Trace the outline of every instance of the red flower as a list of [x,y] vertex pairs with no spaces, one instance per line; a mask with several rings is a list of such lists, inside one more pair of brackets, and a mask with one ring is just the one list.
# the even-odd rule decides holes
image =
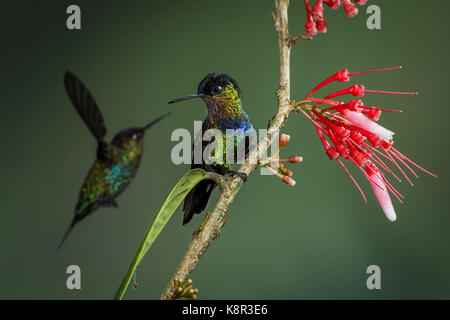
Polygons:
[[[344,165],[341,159],[353,162],[368,180],[382,208],[389,220],[394,221],[396,216],[390,197],[389,192],[401,202],[404,197],[396,190],[386,178],[385,173],[392,176],[400,181],[397,175],[388,167],[387,163],[395,166],[412,186],[413,184],[399,164],[400,163],[418,179],[417,173],[411,168],[411,165],[435,177],[433,173],[427,171],[412,161],[393,147],[393,132],[383,127],[377,123],[382,111],[393,112],[401,112],[401,110],[390,110],[377,107],[365,106],[362,100],[351,100],[347,102],[340,101],[333,99],[348,94],[357,97],[363,97],[365,93],[404,94],[418,94],[411,92],[394,92],[371,90],[366,89],[362,84],[354,85],[330,94],[323,98],[313,98],[312,95],[321,88],[334,81],[342,82],[349,81],[350,77],[367,73],[397,69],[401,67],[396,67],[355,73],[350,73],[347,69],[341,70],[320,83],[308,94],[304,100],[298,103],[299,109],[315,126],[318,136],[325,149],[326,153],[331,160],[336,159],[350,177],[357,187],[366,203],[366,198],[362,190]],[[324,104],[328,106],[320,110],[319,106]],[[306,105],[311,102],[315,105]]]
[[[329,7],[333,9],[338,9],[343,3],[346,15],[350,18],[358,14],[358,10],[354,4],[349,0],[317,0],[315,5],[311,8],[308,0],[304,0],[306,11],[307,17],[307,21],[305,25],[305,31],[307,35],[313,36],[319,33],[327,33],[326,23],[324,17],[324,3]],[[353,0],[361,6],[365,4],[368,0]]]

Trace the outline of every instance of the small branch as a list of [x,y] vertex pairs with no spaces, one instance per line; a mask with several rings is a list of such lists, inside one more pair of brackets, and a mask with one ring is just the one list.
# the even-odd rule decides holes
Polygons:
[[[226,220],[225,215],[243,183],[240,177],[230,177],[225,181],[222,177],[210,176],[214,181],[218,182],[221,192],[219,199],[202,229],[198,234],[190,243],[184,256],[176,271],[161,296],[161,299],[172,299],[175,290],[174,279],[186,280],[191,272],[192,272],[207,249],[214,239],[220,235],[220,230]],[[255,159],[258,152],[264,152],[268,149],[274,138],[278,136],[294,106],[290,102],[290,45],[291,43],[288,30],[288,12],[289,0],[275,0],[275,12],[271,12],[278,38],[280,73],[279,87],[276,92],[278,100],[278,107],[276,115],[272,118],[270,125],[265,135],[258,144],[258,148],[255,148],[248,157]],[[257,164],[245,164],[240,167],[239,171],[249,175],[257,168]]]
[[289,37],[288,42],[289,40],[289,44],[290,46],[297,43],[295,42],[300,39],[303,40],[313,40],[313,37],[305,35],[299,35],[297,36],[293,36]]

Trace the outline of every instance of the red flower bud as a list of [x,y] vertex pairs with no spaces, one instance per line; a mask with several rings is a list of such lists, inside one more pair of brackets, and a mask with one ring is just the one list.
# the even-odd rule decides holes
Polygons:
[[305,25],[305,31],[307,35],[311,36],[315,36],[317,34],[317,30],[316,23],[313,21],[308,21]]
[[339,155],[339,153],[332,147],[330,147],[330,148],[326,150],[326,154],[327,154],[330,160],[332,160],[336,159]]
[[344,69],[342,70],[338,70],[336,73],[336,80],[340,82],[346,82],[350,80],[349,73],[348,69]]
[[350,132],[349,130],[342,126],[338,127],[334,132],[335,132],[337,137],[341,139],[345,138],[345,137],[349,136]]
[[352,156],[353,158],[357,163],[360,167],[364,166],[367,162],[369,160],[367,156],[364,153],[357,151],[355,148],[352,152]]
[[381,147],[385,149],[390,149],[394,142],[393,140],[385,141],[384,139],[381,143]]
[[314,19],[318,20],[322,20],[323,18],[323,0],[318,0],[316,4],[312,7],[311,13],[312,13]]
[[290,136],[286,134],[281,134],[279,138],[279,147],[283,147],[287,145],[290,139]]
[[288,158],[290,163],[298,163],[303,161],[303,158],[300,156],[291,156]]
[[351,18],[358,14],[358,10],[354,4],[349,1],[351,0],[344,0],[344,9],[347,15],[347,17]]
[[355,130],[352,130],[350,134],[350,138],[354,141],[359,145],[363,144],[366,140],[367,138],[365,137],[359,132]]
[[348,102],[348,106],[349,110],[357,112],[360,112],[363,105],[363,101],[361,100],[351,100]]
[[381,109],[380,111],[379,109],[372,107],[371,106],[367,113],[369,117],[370,118],[376,121],[378,121],[380,117],[381,113]]
[[330,7],[335,10],[338,9],[341,3],[340,4],[340,0],[324,0],[325,3]]
[[320,33],[326,33],[327,31],[327,25],[325,21],[326,20],[320,19],[318,21],[317,19],[316,25],[317,27],[317,31]]
[[382,140],[381,138],[376,135],[376,134],[373,133],[371,134],[367,137],[369,142],[371,143],[374,148],[375,146],[375,148],[379,146]]
[[363,85],[353,85],[350,89],[350,93],[354,96],[360,96],[360,97],[364,96],[364,93],[365,89]]

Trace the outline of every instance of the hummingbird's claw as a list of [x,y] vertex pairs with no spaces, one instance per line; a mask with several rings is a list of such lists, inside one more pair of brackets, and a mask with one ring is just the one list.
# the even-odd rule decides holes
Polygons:
[[240,177],[243,180],[244,184],[247,180],[247,176],[248,178],[247,174],[240,172],[232,170],[231,171],[230,169],[229,174],[232,176],[236,175]]
[[174,278],[174,283],[175,289],[174,293],[172,297],[174,299],[186,299],[195,300],[196,298],[196,294],[198,293],[198,289],[197,288],[193,288],[191,279],[187,279],[186,281],[176,278]]

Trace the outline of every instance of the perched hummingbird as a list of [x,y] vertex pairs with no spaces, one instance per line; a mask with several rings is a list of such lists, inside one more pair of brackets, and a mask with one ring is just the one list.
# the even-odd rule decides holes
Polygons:
[[154,120],[145,126],[125,129],[116,134],[111,143],[104,141],[106,133],[103,117],[92,96],[84,84],[74,75],[67,71],[64,77],[65,88],[70,99],[75,108],[87,126],[98,142],[96,159],[87,175],[81,188],[78,201],[76,205],[74,217],[58,248],[60,248],[75,225],[99,207],[118,206],[115,200],[125,189],[133,179],[139,166],[143,151],[143,138],[146,130],[167,116],[168,114],[162,116]]
[[[205,102],[208,112],[207,116],[202,125],[202,133],[209,129],[217,129],[222,132],[224,143],[227,138],[234,139],[235,155],[237,154],[236,149],[237,145],[244,137],[245,147],[245,154],[247,154],[249,149],[249,137],[254,131],[251,121],[243,109],[241,102],[242,93],[237,83],[233,78],[226,74],[220,73],[210,73],[198,84],[197,94],[187,96],[169,101],[169,103],[173,103],[194,98],[201,98]],[[192,218],[194,214],[199,214],[205,209],[212,191],[216,187],[216,183],[211,180],[203,180],[194,187],[186,197],[183,208],[184,212],[183,225],[189,222]],[[245,183],[247,176],[243,173],[232,170],[230,165],[225,161],[213,163],[209,165],[205,163],[203,157],[201,163],[197,164],[192,161],[191,168],[201,168],[207,171],[211,171],[223,175],[227,173],[240,176]],[[202,154],[208,143],[204,143],[202,137],[195,137],[194,146],[195,151],[200,143],[201,145]],[[226,148],[224,145],[223,152],[223,158],[226,159]]]

